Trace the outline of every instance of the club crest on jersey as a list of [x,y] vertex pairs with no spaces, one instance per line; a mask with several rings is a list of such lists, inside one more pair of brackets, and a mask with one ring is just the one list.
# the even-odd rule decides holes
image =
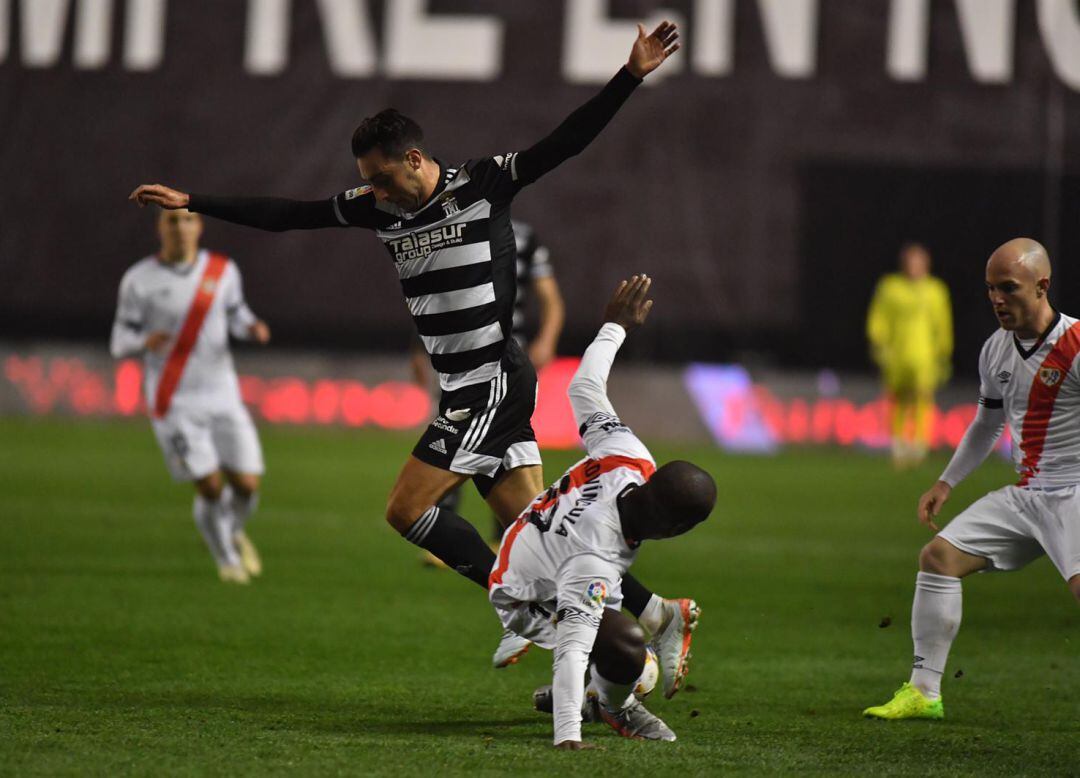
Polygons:
[[596,607],[603,607],[607,597],[607,592],[606,585],[601,581],[597,580],[590,583],[586,590],[586,602]]
[[1062,378],[1062,371],[1056,368],[1049,368],[1045,367],[1039,369],[1039,377],[1043,384],[1048,387],[1052,387],[1058,384]]
[[201,285],[202,292],[209,294],[213,294],[217,288],[218,284],[218,279],[210,278],[204,280]]
[[345,193],[344,197],[347,201],[369,193],[372,191],[373,187],[369,185],[366,185],[349,190]]
[[444,212],[447,217],[460,213],[460,209],[454,195],[448,193],[441,198],[441,206]]

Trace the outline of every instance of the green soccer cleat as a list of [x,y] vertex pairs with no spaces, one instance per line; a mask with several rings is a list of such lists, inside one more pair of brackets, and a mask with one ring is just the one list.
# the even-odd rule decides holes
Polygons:
[[940,720],[944,718],[944,710],[942,698],[931,701],[917,688],[906,681],[897,691],[892,699],[886,704],[865,709],[863,713],[864,717],[888,720],[917,719]]

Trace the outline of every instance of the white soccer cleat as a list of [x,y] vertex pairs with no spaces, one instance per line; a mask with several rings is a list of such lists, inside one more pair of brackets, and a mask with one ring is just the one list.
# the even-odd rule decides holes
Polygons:
[[256,577],[262,575],[262,565],[260,556],[255,546],[243,530],[236,532],[233,536],[233,540],[240,555],[243,567],[251,577]]
[[242,565],[238,564],[232,565],[225,564],[218,566],[219,579],[223,582],[228,583],[233,583],[245,585],[250,583],[250,577],[247,571]]
[[689,670],[690,649],[693,631],[696,627],[701,610],[693,599],[664,600],[665,609],[670,613],[667,620],[653,637],[650,643],[657,655],[661,666],[664,697],[670,699],[681,687]]
[[634,699],[632,703],[619,711],[612,713],[602,704],[598,705],[600,718],[622,736],[627,738],[639,740],[654,740],[671,742],[676,740],[676,735],[661,719],[648,711],[640,701]]
[[516,663],[528,650],[532,643],[511,630],[505,629],[492,659],[493,666],[497,669],[504,668]]

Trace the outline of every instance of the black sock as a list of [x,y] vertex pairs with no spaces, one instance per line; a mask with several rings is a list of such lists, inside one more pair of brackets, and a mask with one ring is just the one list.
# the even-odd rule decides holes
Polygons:
[[495,555],[474,527],[457,514],[445,509],[433,506],[422,515],[403,536],[406,540],[429,551],[457,572],[487,590],[489,577],[495,562]]
[[638,619],[654,594],[647,589],[631,574],[627,573],[622,580],[623,606]]

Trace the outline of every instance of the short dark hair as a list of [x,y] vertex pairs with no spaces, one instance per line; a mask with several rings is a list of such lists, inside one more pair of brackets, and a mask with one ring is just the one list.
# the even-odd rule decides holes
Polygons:
[[358,158],[377,147],[385,156],[392,158],[401,158],[409,148],[417,148],[427,157],[423,144],[423,131],[417,122],[392,108],[388,108],[370,117],[365,118],[355,130],[351,142],[353,156]]

